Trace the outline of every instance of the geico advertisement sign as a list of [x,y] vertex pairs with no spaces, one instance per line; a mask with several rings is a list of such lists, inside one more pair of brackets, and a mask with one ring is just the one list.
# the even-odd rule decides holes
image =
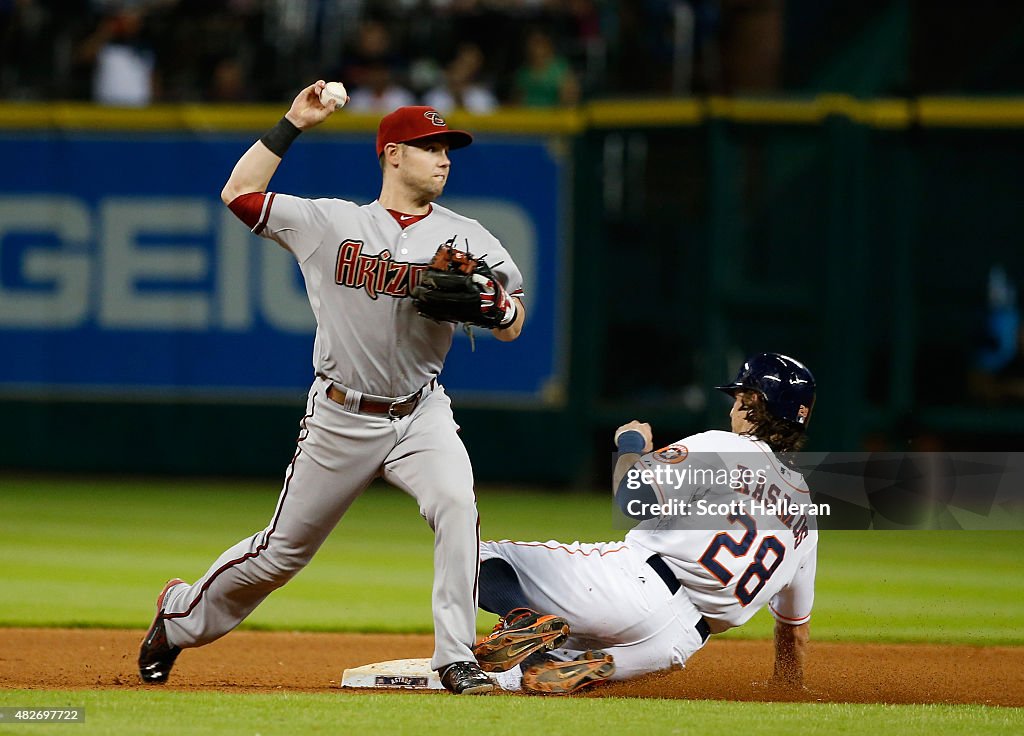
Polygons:
[[[102,198],[94,208],[75,197],[50,195],[0,197],[0,329],[67,329],[90,325],[113,330],[248,331],[258,319],[275,330],[293,333],[311,333],[315,325],[296,263],[288,252],[252,235],[219,201],[187,197],[134,198],[114,197]],[[512,254],[529,284],[535,268],[536,233],[529,215],[518,206],[494,200],[461,201],[495,233]]]
[[95,210],[76,198],[63,196],[0,197],[0,328],[72,328],[92,323],[109,329],[248,330],[258,314],[273,327],[287,332],[309,332],[315,324],[293,259],[287,251],[262,244],[218,202],[198,198],[102,199]]

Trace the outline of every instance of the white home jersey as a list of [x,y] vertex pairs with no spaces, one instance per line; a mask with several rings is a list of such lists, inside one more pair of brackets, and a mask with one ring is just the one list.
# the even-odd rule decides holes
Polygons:
[[784,465],[764,442],[752,437],[723,431],[707,431],[686,438],[640,458],[628,473],[655,489],[659,515],[641,523],[627,534],[626,543],[659,554],[681,583],[690,599],[716,633],[742,624],[767,603],[775,618],[793,625],[805,623],[811,616],[818,536],[813,508],[804,478]]

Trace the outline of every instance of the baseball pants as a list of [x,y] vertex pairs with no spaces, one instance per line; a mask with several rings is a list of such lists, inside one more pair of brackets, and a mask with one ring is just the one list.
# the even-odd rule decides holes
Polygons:
[[[499,542],[485,541],[480,546],[482,561],[495,558],[504,559],[516,571],[531,608],[543,613],[559,615],[567,620],[572,633],[563,649],[552,652],[560,658],[571,659],[583,651],[599,648],[613,655],[616,663],[615,681],[683,665],[689,657],[703,646],[704,641],[695,627],[701,616],[682,588],[672,595],[662,579],[645,563],[651,553],[623,542],[601,543],[520,542],[504,540]],[[519,689],[521,673],[518,667],[496,676],[504,689]]]
[[451,412],[450,401],[443,388],[428,389],[411,415],[394,421],[382,415],[352,413],[325,395],[330,382],[319,377],[311,388],[295,455],[285,474],[284,485],[269,526],[226,550],[196,583],[172,588],[164,601],[165,623],[169,642],[183,648],[204,645],[226,634],[244,620],[271,592],[285,584],[308,563],[354,501],[377,476],[412,495],[435,535],[432,601],[436,648],[430,665],[436,669],[457,661],[474,661],[470,647],[475,640],[478,520],[471,465]]

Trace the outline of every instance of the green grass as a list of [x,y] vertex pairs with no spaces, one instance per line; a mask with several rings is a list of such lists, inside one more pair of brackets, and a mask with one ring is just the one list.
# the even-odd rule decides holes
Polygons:
[[[35,480],[4,478],[0,480],[0,569],[4,570],[4,594],[0,599],[0,625],[144,626],[152,614],[153,599],[166,577],[197,578],[224,549],[267,524],[279,490],[271,483],[229,483],[221,481]],[[835,531],[822,534],[813,629],[815,640],[1024,644],[1024,566],[1020,562],[1024,531]],[[431,533],[409,496],[382,485],[371,489],[354,505],[311,564],[283,589],[269,598],[244,625],[258,629],[379,632],[430,632]],[[610,505],[600,494],[563,494],[511,489],[503,491],[480,491],[481,533],[486,538],[609,540],[622,537],[624,531],[612,528]],[[769,638],[772,620],[763,610],[748,624],[726,635],[739,638]],[[481,613],[480,627],[488,627],[494,617]]]
[[[747,736],[865,733],[917,736],[1023,733],[1024,709],[975,706],[898,706],[830,704],[765,704],[697,701],[510,697],[462,698],[416,695],[179,692],[154,690],[54,691],[0,691],[0,706],[85,706],[84,725],[0,726],[0,733],[70,734],[229,734],[406,733],[418,736],[599,731],[603,734],[703,734],[735,730],[738,723]],[[196,578],[227,546],[265,526],[278,494],[273,483],[99,480],[62,481],[0,477],[0,567],[4,572],[4,594],[0,598],[0,625],[144,627],[152,615],[153,597],[166,577]],[[1022,532],[829,532],[821,542],[813,635],[816,640],[917,641],[977,644],[1024,644],[1024,567],[1020,563]],[[245,625],[254,628],[371,631],[430,631],[431,534],[411,499],[391,489],[374,488],[359,500],[308,568],[260,607]],[[621,538],[624,532],[613,529],[609,502],[600,496],[485,490],[480,495],[483,537],[598,541]],[[725,636],[770,637],[770,618],[762,611],[749,624]],[[487,627],[494,617],[483,615],[480,626]]]
[[[1024,542],[1024,532],[990,531],[834,531],[822,533],[816,580],[816,598],[812,629],[814,639],[877,642],[908,642],[1024,645],[1024,568],[1020,557]],[[749,625],[730,631],[726,637],[769,638],[772,620],[761,612]]]
[[[183,482],[102,480],[58,481],[0,479],[0,568],[5,569],[5,594],[0,600],[0,625],[62,625],[140,627],[151,617],[153,598],[166,578],[177,576],[194,581],[229,546],[265,526],[274,510],[278,489],[271,483]],[[433,536],[410,497],[384,486],[372,488],[356,503],[310,565],[284,589],[268,599],[246,623],[247,627],[284,629],[429,632]],[[485,519],[502,519],[502,526],[484,524],[484,534],[494,536],[530,536],[530,530],[553,536],[570,528],[569,518],[554,513],[555,501],[542,493],[512,492],[505,494],[484,494],[481,504]],[[582,534],[612,537],[610,507],[589,496],[563,498],[573,511],[571,521]]]
[[[0,599],[0,625],[144,627],[151,617],[153,598],[166,578],[177,576],[194,581],[225,548],[265,526],[276,504],[277,488],[273,483],[231,483],[220,481],[39,480],[0,477],[0,569],[4,570],[4,594]],[[869,532],[825,532],[820,547],[813,633],[815,640],[943,642],[985,645],[1024,643],[1024,565],[1019,564],[1024,532],[991,531]],[[431,534],[410,497],[386,487],[374,487],[356,503],[310,565],[285,588],[271,596],[244,625],[253,629],[430,632]],[[612,528],[611,504],[601,496],[483,489],[479,497],[484,538],[547,539],[596,541],[622,538],[623,532]],[[747,625],[725,635],[742,638],[769,638],[771,619],[763,610]],[[482,613],[480,627],[488,628],[494,617]]]
[[738,723],[746,736],[786,735],[819,736],[848,733],[897,734],[904,736],[1019,734],[1024,730],[1024,709],[937,705],[905,706],[836,704],[772,704],[666,700],[551,698],[505,696],[453,698],[442,695],[306,694],[236,694],[129,691],[74,692],[32,691],[0,691],[0,706],[85,707],[85,722],[81,725],[37,725],[0,728],[2,732],[42,734],[133,734],[139,736],[217,736],[231,734],[372,734],[391,733],[450,736],[478,736],[488,734],[598,733],[603,734],[702,734],[735,732]]

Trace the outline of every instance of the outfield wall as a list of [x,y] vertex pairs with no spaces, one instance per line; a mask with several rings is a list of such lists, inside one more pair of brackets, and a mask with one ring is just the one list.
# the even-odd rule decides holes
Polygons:
[[[955,442],[1011,442],[1024,432],[1024,414],[1003,403],[995,413],[975,400],[967,388],[978,342],[984,336],[986,276],[994,263],[1023,280],[1017,183],[1024,153],[1024,102],[1017,100],[861,100],[834,95],[805,100],[697,100],[594,104],[571,113],[510,112],[488,117],[452,116],[452,124],[479,132],[476,145],[458,153],[444,203],[486,223],[508,246],[527,275],[529,323],[522,339],[508,346],[478,335],[475,353],[460,336],[444,375],[482,480],[602,482],[609,430],[632,417],[651,419],[666,441],[721,421],[723,405],[707,398],[705,387],[727,375],[745,352],[776,349],[799,355],[815,368],[822,388],[813,434],[823,450],[857,449],[870,442],[902,449],[911,437],[948,436]],[[278,472],[290,454],[309,374],[312,321],[297,271],[285,252],[248,234],[219,203],[219,189],[236,158],[281,111],[267,108],[178,107],[110,110],[81,105],[0,106],[0,303],[0,467],[23,469],[259,475]],[[375,118],[343,114],[302,138],[273,181],[282,192],[370,201],[377,194],[379,171],[371,150]]]

